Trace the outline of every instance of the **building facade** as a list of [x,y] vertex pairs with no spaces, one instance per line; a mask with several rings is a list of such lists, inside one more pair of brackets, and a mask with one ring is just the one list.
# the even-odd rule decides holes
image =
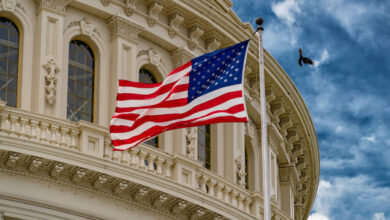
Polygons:
[[[251,38],[254,31],[250,24],[242,22],[232,10],[230,0],[33,0],[0,0],[0,108],[0,219],[192,219],[262,219],[262,190],[261,147],[257,45],[255,37],[250,43],[245,70],[245,99],[250,123],[226,123],[169,131],[127,151],[114,151],[109,137],[109,122],[114,111],[118,79],[155,83],[163,80],[170,71],[197,56]],[[306,219],[314,202],[319,180],[319,151],[315,130],[307,108],[297,89],[278,63],[265,51],[265,68],[268,128],[270,152],[272,218],[277,220]]]

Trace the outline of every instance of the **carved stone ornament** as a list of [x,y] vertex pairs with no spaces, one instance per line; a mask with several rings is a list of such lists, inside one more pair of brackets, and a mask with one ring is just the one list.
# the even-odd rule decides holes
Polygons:
[[189,40],[188,45],[190,50],[194,50],[198,45],[199,44],[198,39],[202,36],[204,32],[202,27],[196,24],[190,28],[189,36]]
[[44,8],[53,11],[58,12],[62,14],[65,14],[65,9],[66,5],[72,0],[36,0],[37,3],[38,1],[39,7],[40,8]]
[[195,57],[191,54],[191,53],[184,49],[179,49],[174,51],[171,53],[172,61],[173,59],[174,68],[178,67],[184,64],[193,58]]
[[126,181],[121,181],[121,183],[120,181],[114,189],[114,193],[116,194],[120,194],[121,193],[128,188],[128,182]]
[[6,166],[10,168],[14,168],[16,164],[19,159],[19,154],[17,153],[10,153],[8,159],[6,163]]
[[183,211],[187,206],[187,202],[183,201],[178,202],[175,206],[173,206],[172,212],[175,214],[177,214]]
[[55,165],[50,172],[50,174],[53,178],[57,178],[61,173],[64,169],[64,165],[61,163],[56,163]]
[[186,153],[187,157],[192,158],[194,157],[195,143],[197,136],[197,129],[193,127],[189,128],[186,128]]
[[158,19],[158,15],[161,11],[163,8],[162,4],[156,1],[155,1],[151,3],[150,3],[148,7],[148,14],[149,16],[147,21],[149,26],[152,27],[156,24],[156,22]]
[[79,26],[82,33],[83,34],[88,36],[92,36],[93,32],[94,32],[98,35],[100,35],[97,28],[92,24],[85,18],[82,19],[78,21],[74,21],[69,24],[67,28],[69,28],[75,26]]
[[37,172],[42,163],[42,160],[39,158],[34,158],[31,162],[29,167],[29,171],[34,173]]
[[205,210],[200,208],[196,210],[192,215],[190,219],[193,220],[197,220],[202,218],[205,214]]
[[136,2],[139,0],[126,0],[125,3],[124,13],[128,16],[131,16],[133,12],[136,8]]
[[150,63],[157,66],[158,64],[162,63],[162,60],[160,54],[151,48],[147,50],[142,50],[137,54],[137,58],[138,57],[145,55],[148,56],[149,62]]
[[153,205],[156,207],[160,207],[168,200],[168,196],[165,194],[160,194],[154,201]]
[[100,0],[101,4],[105,7],[107,7],[109,5],[110,1],[111,0]]
[[114,37],[119,36],[129,40],[132,41],[138,42],[138,36],[144,29],[143,27],[137,24],[131,22],[123,18],[116,16],[110,19],[108,23],[108,26],[111,32],[111,36]]
[[42,65],[42,66],[46,72],[45,81],[46,96],[46,100],[50,105],[54,104],[55,100],[56,86],[56,82],[57,80],[55,74],[56,74],[60,71],[56,63],[56,61],[54,57],[53,56],[49,56],[46,63]]
[[176,12],[172,14],[170,14],[168,20],[169,18],[168,24],[169,26],[168,33],[171,38],[174,38],[176,35],[177,30],[178,32],[179,25],[183,22],[184,18],[182,14],[180,13]]
[[206,40],[206,49],[211,52],[211,51],[215,51],[216,50],[220,47],[221,43],[220,40],[213,36],[214,37],[211,37],[207,39]]
[[244,162],[241,156],[237,156],[235,160],[236,168],[237,182],[240,187],[245,188],[245,174],[246,176],[244,165],[245,167]]
[[257,135],[257,130],[255,122],[251,119],[249,119],[249,122],[245,124],[246,132],[248,136],[252,139],[256,137]]
[[12,12],[14,11],[16,6],[17,2],[16,0],[1,0],[1,10],[4,10]]

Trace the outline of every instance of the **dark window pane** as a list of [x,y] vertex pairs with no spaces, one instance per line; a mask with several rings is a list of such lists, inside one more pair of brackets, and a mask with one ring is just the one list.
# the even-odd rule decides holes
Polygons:
[[18,51],[19,43],[19,33],[16,25],[6,18],[0,16],[0,89],[1,99],[6,102],[8,106],[16,107],[17,99],[18,70],[18,61],[19,49]]
[[18,71],[18,63],[10,62],[8,64],[8,73],[14,77],[17,77]]
[[75,82],[72,80],[68,80],[68,91],[72,93],[74,93],[75,89]]
[[7,61],[5,60],[0,60],[0,74],[7,74]]
[[[68,120],[77,121],[81,119],[93,122],[93,110],[94,96],[93,92],[94,84],[94,57],[89,46],[83,42],[76,40],[71,40],[69,48],[69,80],[73,79],[72,83],[68,82],[68,97],[73,97],[73,106],[69,103],[72,99],[68,99],[68,108],[70,108],[70,111],[68,111]],[[90,65],[88,66],[86,63],[87,58],[89,58]]]
[[9,57],[8,59],[12,61],[17,62],[18,60],[18,49],[10,48],[9,51]]
[[211,161],[211,150],[210,131],[210,125],[206,125],[204,126],[199,126],[198,129],[198,160],[202,162],[203,162],[203,166],[208,169],[210,169]]
[[18,43],[19,41],[19,36],[17,34],[13,33],[12,33],[10,37],[12,38],[10,40],[15,43]]
[[85,98],[89,100],[91,100],[93,96],[93,89],[89,87],[85,87]]
[[0,100],[2,101],[6,101],[6,93],[1,91],[3,91],[2,89],[0,92]]
[[93,75],[89,72],[87,72],[86,79],[86,85],[90,87],[92,87],[94,83]]
[[7,95],[7,104],[10,106],[16,107],[16,92],[8,92]]
[[0,30],[0,39],[7,40],[8,40],[8,29],[4,27],[1,27]]
[[8,78],[8,86],[7,84],[8,89],[10,89],[14,91],[18,90],[17,89],[17,78],[11,77],[13,78]]
[[92,112],[92,104],[93,103],[89,102],[85,105],[85,112],[88,112],[86,113],[91,112]]

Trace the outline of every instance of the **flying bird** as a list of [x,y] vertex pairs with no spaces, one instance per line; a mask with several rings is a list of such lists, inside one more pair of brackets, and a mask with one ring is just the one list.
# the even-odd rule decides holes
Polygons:
[[299,60],[298,62],[301,67],[302,65],[302,60],[304,64],[307,64],[314,65],[314,62],[309,58],[305,57],[304,58],[302,54],[302,50],[303,49],[299,48],[299,53],[300,55]]

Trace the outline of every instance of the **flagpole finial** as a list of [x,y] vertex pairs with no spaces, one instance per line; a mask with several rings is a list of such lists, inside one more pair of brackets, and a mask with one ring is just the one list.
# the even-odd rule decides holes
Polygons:
[[262,30],[263,31],[264,30],[262,26],[263,22],[264,24],[264,19],[262,17],[258,17],[255,22],[256,22],[257,26],[258,24],[257,31]]

